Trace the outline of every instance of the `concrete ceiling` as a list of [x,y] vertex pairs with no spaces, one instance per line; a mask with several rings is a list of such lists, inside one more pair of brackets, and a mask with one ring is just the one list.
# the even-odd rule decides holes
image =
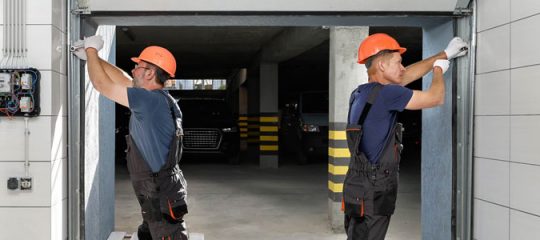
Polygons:
[[[168,49],[176,56],[178,69],[176,74],[178,78],[226,78],[231,76],[237,68],[249,68],[262,59],[266,61],[284,63],[290,66],[295,66],[319,64],[327,64],[329,55],[328,48],[328,30],[319,27],[208,27],[154,26],[150,27],[140,26],[133,26],[127,27],[117,26],[117,64],[125,70],[130,71],[133,65],[129,57],[138,56],[141,50],[150,45],[159,45]],[[395,37],[402,46],[410,48],[407,55],[413,52],[421,51],[421,28],[393,27],[372,27],[370,33],[385,32]]]
[[[117,60],[119,65],[128,71],[133,64],[128,61],[130,57],[138,55],[142,49],[150,45],[159,45],[169,49],[176,56],[179,69],[178,77],[228,77],[234,69],[251,66],[261,54],[262,49],[269,46],[277,39],[283,46],[284,51],[289,53],[280,53],[281,58],[292,58],[310,49],[299,49],[298,45],[303,45],[312,48],[324,41],[325,39],[319,41],[316,45],[301,37],[306,34],[298,34],[298,28],[276,27],[154,27],[127,27],[117,26]],[[282,39],[286,39],[293,47],[288,48]],[[291,35],[293,39],[282,37],[286,34]],[[318,54],[322,57],[327,57],[327,54]],[[305,28],[312,32],[314,28]],[[317,57],[317,54],[312,54],[312,57]],[[327,33],[327,30],[319,30]]]

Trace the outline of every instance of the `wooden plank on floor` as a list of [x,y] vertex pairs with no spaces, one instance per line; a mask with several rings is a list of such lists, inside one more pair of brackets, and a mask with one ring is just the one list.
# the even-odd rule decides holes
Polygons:
[[123,240],[125,235],[126,235],[126,232],[111,232],[111,233],[108,238],[107,240]]
[[192,240],[204,240],[204,234],[202,233],[190,233],[189,235],[189,239]]

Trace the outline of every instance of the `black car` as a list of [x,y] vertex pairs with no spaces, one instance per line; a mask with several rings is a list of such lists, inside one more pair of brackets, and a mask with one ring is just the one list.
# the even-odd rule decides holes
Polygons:
[[184,155],[189,158],[215,157],[228,160],[230,163],[235,164],[239,163],[239,131],[236,120],[227,104],[223,99],[201,98],[180,98],[178,103],[182,111],[183,117],[183,127],[184,131],[183,146]]

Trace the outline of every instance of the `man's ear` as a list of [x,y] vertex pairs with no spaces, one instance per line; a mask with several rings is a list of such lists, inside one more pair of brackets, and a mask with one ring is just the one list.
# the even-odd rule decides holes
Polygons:
[[149,79],[153,79],[156,75],[156,69],[150,68],[145,72],[145,75],[148,80]]
[[379,59],[376,63],[377,68],[382,72],[384,72],[386,67],[385,61],[383,59]]

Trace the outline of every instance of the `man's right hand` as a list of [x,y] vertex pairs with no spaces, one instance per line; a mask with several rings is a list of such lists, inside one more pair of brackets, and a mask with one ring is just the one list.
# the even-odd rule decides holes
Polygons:
[[433,65],[434,69],[435,67],[439,67],[442,71],[442,75],[443,74],[448,70],[450,62],[447,60],[441,59],[439,59],[435,61]]
[[104,44],[104,42],[101,36],[97,35],[93,35],[95,36],[86,37],[84,40],[84,49],[93,48],[97,50],[98,51],[102,49]]

